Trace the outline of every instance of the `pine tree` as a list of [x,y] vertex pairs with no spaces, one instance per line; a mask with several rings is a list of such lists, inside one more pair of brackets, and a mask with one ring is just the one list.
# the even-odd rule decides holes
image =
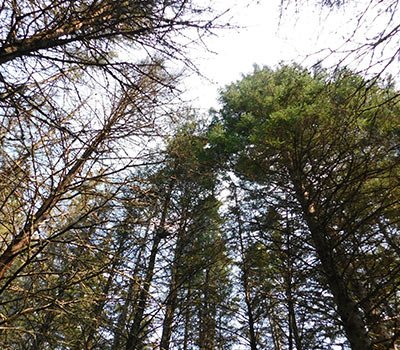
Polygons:
[[[331,77],[324,73],[313,75],[299,67],[282,67],[275,71],[268,69],[256,69],[254,73],[227,87],[221,98],[223,105],[214,127],[210,133],[214,151],[230,159],[237,174],[260,184],[267,184],[295,201],[299,223],[304,223],[322,271],[321,280],[332,295],[336,310],[352,349],[369,349],[390,348],[397,339],[396,327],[389,321],[392,307],[382,301],[394,298],[393,279],[397,272],[397,268],[390,268],[387,275],[377,265],[364,265],[372,256],[383,264],[381,253],[382,248],[392,265],[397,260],[391,247],[382,247],[384,240],[382,234],[373,228],[377,219],[390,213],[398,204],[398,199],[392,196],[399,191],[395,179],[399,170],[395,137],[398,126],[398,105],[385,102],[397,93],[390,89],[376,85],[367,86],[362,78],[344,70]],[[379,288],[380,278],[385,278]],[[390,289],[382,288],[384,284]]]

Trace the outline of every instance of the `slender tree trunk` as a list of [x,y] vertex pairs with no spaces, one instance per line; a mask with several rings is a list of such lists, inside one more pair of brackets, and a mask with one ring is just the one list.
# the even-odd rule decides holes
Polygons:
[[250,293],[249,292],[247,282],[243,282],[245,290],[245,304],[246,302],[248,321],[249,331],[250,349],[253,350],[257,350],[257,342],[256,338],[255,325],[253,311],[251,303]]
[[138,350],[142,349],[142,342],[143,318],[149,295],[149,292],[154,273],[155,262],[158,251],[158,247],[161,240],[160,235],[156,233],[151,250],[149,261],[145,278],[143,284],[139,293],[138,303],[137,308],[134,314],[133,322],[130,328],[127,340],[126,346],[126,350]]
[[[288,305],[289,325],[289,331],[290,335],[289,340],[292,341],[291,339],[293,339],[297,350],[302,350],[301,338],[298,329],[296,317],[293,300],[291,294],[288,300]],[[292,350],[293,349],[293,345],[291,345]]]
[[269,320],[272,337],[273,342],[274,346],[274,350],[282,350],[282,341],[281,332],[275,320],[273,315],[269,314]]
[[185,311],[185,324],[184,333],[183,346],[183,350],[189,350],[189,346],[191,327],[191,323],[190,325],[191,317],[191,311],[190,307],[191,303],[190,304],[191,294],[191,284],[189,279],[189,281],[187,289],[186,301],[187,300]]
[[160,223],[158,228],[155,233],[149,259],[149,263],[147,269],[145,279],[140,291],[136,310],[134,314],[133,321],[128,336],[126,346],[126,350],[141,350],[143,346],[142,344],[143,318],[149,295],[150,288],[154,273],[154,269],[159,245],[164,234],[166,219],[171,198],[172,191],[175,180],[171,179],[164,201]]
[[116,328],[114,331],[114,336],[113,343],[111,348],[112,350],[116,350],[120,349],[121,340],[123,333],[123,329],[126,323],[129,307],[132,303],[133,296],[135,292],[136,286],[137,281],[135,279],[136,273],[134,273],[130,282],[129,285],[126,299],[123,306],[119,316],[118,319]]
[[[113,261],[112,266],[109,272],[109,276],[106,283],[103,288],[101,297],[99,301],[95,305],[93,309],[93,314],[92,318],[94,319],[94,323],[88,326],[86,330],[88,334],[87,338],[85,341],[85,350],[90,350],[96,348],[95,339],[102,318],[102,314],[105,305],[107,301],[107,297],[109,296],[112,284],[115,277],[114,273],[119,262],[119,257],[122,252],[123,248],[123,243],[121,240],[118,250],[117,255],[118,257]],[[80,348],[75,350],[81,350]]]
[[175,311],[177,304],[177,300],[179,284],[179,280],[178,276],[179,270],[181,263],[181,257],[185,239],[184,235],[185,233],[185,223],[186,217],[183,217],[181,225],[178,232],[178,236],[174,254],[174,258],[172,267],[171,272],[171,279],[170,283],[168,296],[166,302],[166,307],[161,340],[160,345],[160,350],[168,350],[170,343],[170,338],[172,333],[173,319]]
[[166,306],[165,317],[164,316],[162,335],[160,345],[160,350],[169,350],[171,334],[172,334],[173,319],[177,303],[178,282],[177,277],[177,270],[175,266],[173,268],[170,286],[170,291],[166,302]]
[[[139,275],[140,265],[140,261],[143,255],[145,248],[145,244],[143,244],[139,250],[138,255],[136,259],[135,268],[131,276],[126,299],[122,307],[122,309],[118,318],[117,325],[114,334],[113,344],[111,348],[113,350],[121,350],[121,337],[123,334],[123,330],[125,327],[128,315],[130,305],[135,304],[134,300],[138,301],[139,297],[138,295],[137,276]],[[146,240],[149,228],[147,228],[145,238]]]
[[[236,222],[237,220],[239,239],[241,252],[242,264],[242,276],[241,280],[244,293],[246,307],[247,321],[249,332],[250,350],[257,350],[257,341],[255,329],[255,323],[250,291],[251,293],[248,278],[248,267],[245,261],[245,249],[243,235],[243,229],[242,220],[238,209],[236,212]],[[233,194],[236,208],[239,209],[239,204],[236,191],[236,187]]]
[[210,271],[208,268],[205,275],[204,288],[204,292],[203,301],[201,305],[200,316],[199,349],[202,350],[207,350],[214,349],[215,337],[215,317],[216,315],[215,310],[215,306],[213,302],[210,298],[212,294],[209,289],[210,285]]
[[288,208],[286,208],[286,256],[284,256],[284,260],[287,262],[286,269],[286,294],[288,306],[288,314],[289,336],[289,349],[293,350],[293,339],[296,350],[302,350],[301,338],[298,329],[295,308],[295,299],[293,295],[294,291],[293,278],[293,274],[294,268],[293,263],[295,258],[292,240],[292,231],[290,226]]

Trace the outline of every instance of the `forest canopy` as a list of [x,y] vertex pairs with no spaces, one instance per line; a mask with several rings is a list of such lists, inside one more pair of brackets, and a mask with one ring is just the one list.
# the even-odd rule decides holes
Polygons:
[[[220,15],[209,6],[192,1],[121,1],[106,0],[18,1],[3,0],[0,11],[0,349],[69,350],[227,349],[306,350],[316,349],[395,350],[400,346],[400,219],[400,114],[399,93],[392,80],[364,76],[340,66],[333,70],[282,64],[274,68],[255,66],[254,71],[220,90],[220,107],[205,117],[177,100],[179,75],[172,67],[194,67],[186,49],[197,37],[199,41],[221,26]],[[339,5],[343,2],[324,2],[325,6]],[[391,41],[399,31],[391,31]]]

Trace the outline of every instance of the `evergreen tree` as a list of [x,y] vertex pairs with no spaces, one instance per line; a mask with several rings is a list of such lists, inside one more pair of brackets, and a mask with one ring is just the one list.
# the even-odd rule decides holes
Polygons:
[[[397,341],[398,333],[392,319],[394,304],[383,302],[395,297],[398,258],[393,249],[385,245],[385,239],[375,223],[381,217],[386,217],[386,226],[393,227],[396,223],[387,217],[398,204],[398,156],[397,151],[398,107],[395,102],[387,103],[397,93],[389,88],[366,84],[362,78],[344,70],[330,76],[324,72],[313,75],[298,66],[284,66],[275,71],[256,68],[254,73],[227,87],[221,96],[222,108],[210,134],[214,151],[228,158],[233,164],[232,168],[238,175],[269,186],[282,193],[288,193],[295,200],[297,212],[302,213],[296,219],[304,224],[321,267],[321,279],[331,294],[344,331],[352,349],[371,349],[390,348]],[[372,256],[377,264],[365,266]],[[389,269],[385,274],[380,267],[384,265]],[[380,254],[384,251],[385,258]]]

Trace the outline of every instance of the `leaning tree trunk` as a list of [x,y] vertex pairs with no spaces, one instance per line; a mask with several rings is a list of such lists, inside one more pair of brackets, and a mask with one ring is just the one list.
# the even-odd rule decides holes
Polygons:
[[307,225],[309,230],[328,285],[331,292],[347,338],[350,343],[352,350],[372,350],[373,348],[364,320],[363,314],[357,303],[350,294],[346,285],[343,275],[340,270],[340,257],[335,252],[329,238],[329,227],[322,223],[318,215],[318,206],[314,203],[310,201],[311,196],[310,191],[305,190],[306,187],[296,178],[292,179],[297,199],[301,205],[303,216]]
[[65,174],[48,194],[32,217],[28,220],[7,246],[7,247],[0,255],[0,281],[4,279],[7,272],[11,268],[18,257],[28,249],[31,243],[31,236],[38,228],[42,222],[43,222],[69,189],[69,187],[80,171],[92,157],[95,152],[98,151],[99,147],[109,139],[109,134],[112,129],[120,120],[124,115],[125,111],[128,106],[129,96],[127,95],[122,97],[119,103],[104,126],[86,147],[82,153],[65,173]]
[[131,327],[128,336],[126,346],[126,350],[140,350],[142,347],[142,336],[143,324],[144,318],[143,318],[149,295],[150,288],[153,277],[156,258],[158,251],[158,247],[161,240],[161,236],[156,232],[150,254],[149,263],[144,281],[139,294],[138,303]]
[[135,311],[132,324],[130,328],[126,344],[126,350],[141,350],[143,346],[142,343],[142,336],[144,316],[145,309],[147,305],[151,283],[153,278],[156,259],[158,252],[158,248],[162,238],[165,238],[165,225],[172,192],[175,180],[171,178],[163,205],[163,207],[159,227],[155,230],[152,248],[150,253],[149,262],[143,284],[140,291],[136,311]]
[[[114,331],[114,336],[113,343],[111,349],[114,350],[121,350],[121,345],[122,337],[124,333],[124,330],[127,320],[129,309],[132,304],[136,306],[136,301],[139,299],[138,294],[139,293],[137,279],[140,269],[140,262],[144,253],[146,245],[142,244],[138,252],[137,256],[134,270],[130,277],[130,281],[126,298],[121,310],[118,318],[116,327]],[[149,231],[149,225],[146,230],[145,239],[146,241]]]
[[[294,248],[291,239],[293,236],[292,230],[290,228],[289,220],[287,215],[286,220],[286,227],[285,231],[286,237],[286,250],[285,248],[286,253],[283,259],[287,262],[286,269],[285,278],[286,282],[285,283],[288,313],[289,339],[289,350],[293,350],[295,344],[296,350],[302,350],[302,342],[298,326],[295,308],[294,285],[294,275],[295,268],[293,263],[295,258],[294,255]],[[285,209],[288,211],[288,208]]]

